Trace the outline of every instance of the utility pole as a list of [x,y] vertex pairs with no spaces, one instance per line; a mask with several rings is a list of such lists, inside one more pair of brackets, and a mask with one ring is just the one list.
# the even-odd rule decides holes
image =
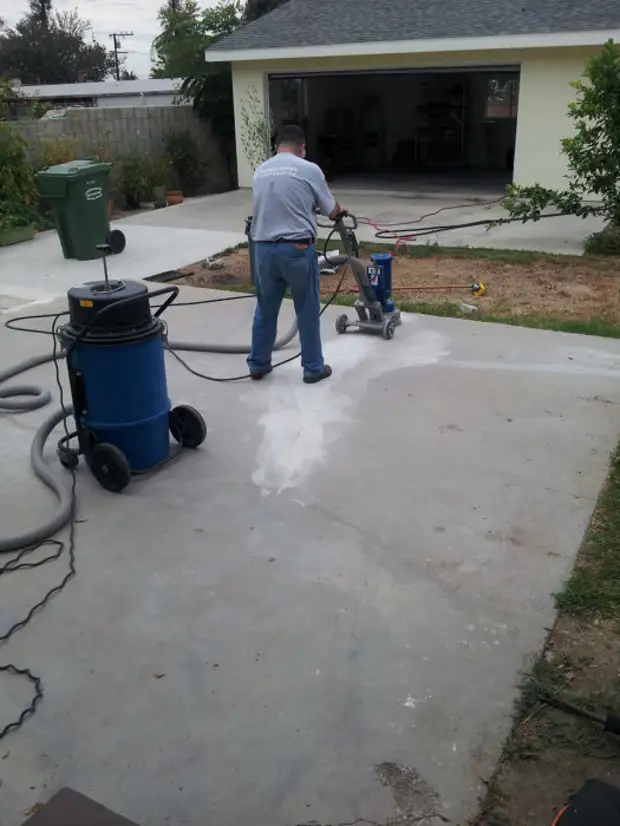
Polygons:
[[111,33],[110,36],[113,40],[113,48],[115,64],[115,73],[117,81],[120,81],[120,67],[119,56],[127,53],[120,51],[121,42],[121,38],[134,36],[133,32],[119,32],[117,33]]

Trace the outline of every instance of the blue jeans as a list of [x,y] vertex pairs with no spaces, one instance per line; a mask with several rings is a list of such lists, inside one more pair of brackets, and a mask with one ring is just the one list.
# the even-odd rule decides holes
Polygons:
[[254,246],[257,302],[253,325],[251,352],[247,360],[251,372],[259,372],[269,368],[274,344],[276,339],[278,316],[287,286],[290,290],[299,326],[302,356],[301,360],[304,376],[322,373],[324,366],[320,334],[320,274],[314,247],[301,248],[294,244],[277,244],[256,242]]

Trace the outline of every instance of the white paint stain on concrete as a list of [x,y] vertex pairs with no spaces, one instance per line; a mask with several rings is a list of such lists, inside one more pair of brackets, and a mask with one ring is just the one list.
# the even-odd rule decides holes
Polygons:
[[408,694],[404,704],[405,707],[410,708],[416,708],[420,704],[432,699],[432,695],[430,693],[425,696],[421,698],[415,698],[412,694]]
[[296,362],[279,368],[268,381],[256,388],[253,393],[242,396],[242,401],[262,408],[258,421],[264,430],[256,459],[257,467],[252,476],[254,483],[264,491],[280,492],[298,487],[317,466],[326,461],[328,445],[342,433],[346,425],[354,421],[354,404],[360,400],[369,381],[397,369],[432,365],[448,355],[448,339],[432,330],[419,329],[416,319],[408,318],[393,342],[386,342],[377,337],[351,333],[328,341],[324,349],[325,360],[334,367],[334,377],[317,385],[305,385],[301,382],[300,365]]

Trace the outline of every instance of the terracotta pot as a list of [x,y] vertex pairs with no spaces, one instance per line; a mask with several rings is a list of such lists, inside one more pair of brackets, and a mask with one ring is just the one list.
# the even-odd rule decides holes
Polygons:
[[184,198],[182,191],[169,191],[165,193],[168,206],[172,206],[177,205],[183,202]]

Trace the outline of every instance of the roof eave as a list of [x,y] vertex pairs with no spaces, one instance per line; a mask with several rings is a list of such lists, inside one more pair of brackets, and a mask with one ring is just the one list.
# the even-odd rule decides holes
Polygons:
[[309,58],[354,57],[374,55],[480,51],[489,50],[513,50],[534,48],[600,46],[609,39],[620,40],[620,28],[588,31],[454,38],[427,39],[290,47],[237,49],[206,49],[205,60],[210,63],[285,60]]

